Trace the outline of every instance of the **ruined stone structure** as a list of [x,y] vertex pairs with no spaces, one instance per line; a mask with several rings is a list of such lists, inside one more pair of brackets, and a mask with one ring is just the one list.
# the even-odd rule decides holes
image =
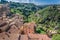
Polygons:
[[7,5],[1,5],[0,8],[0,40],[50,40],[50,39],[47,35],[41,34],[36,34],[35,31],[36,26],[35,22],[25,23],[23,25],[23,17],[20,15],[16,14],[12,14],[11,17],[7,15],[11,14],[10,13],[9,8]]

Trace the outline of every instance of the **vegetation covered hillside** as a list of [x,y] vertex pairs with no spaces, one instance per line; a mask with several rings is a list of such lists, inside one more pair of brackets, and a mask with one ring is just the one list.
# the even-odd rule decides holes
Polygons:
[[[59,37],[60,33],[60,5],[51,5],[39,6],[34,4],[28,3],[30,4],[24,3],[18,3],[12,2],[8,2],[10,8],[10,12],[13,14],[18,14],[23,15],[24,23],[35,22],[37,27],[36,28],[36,33],[45,34],[49,35],[49,37],[52,37],[52,40],[56,40],[60,40],[59,38],[60,36]],[[55,36],[58,35],[57,37]],[[56,38],[57,39],[55,39],[55,38]]]
[[[27,4],[27,5],[26,4],[24,6],[22,6],[22,8],[18,7],[17,8],[11,8],[11,11],[13,13],[15,12],[16,13],[22,14],[24,16],[24,22],[31,22],[34,21],[37,24],[36,31],[37,33],[40,33],[40,34],[46,34],[47,33],[49,36],[53,36],[54,37],[53,35],[55,35],[55,34],[60,34],[60,9],[59,9],[60,8],[59,5],[50,5],[50,6],[43,6],[42,8],[41,6],[37,6],[33,4],[31,5],[31,4]],[[23,5],[21,4],[20,6]],[[53,40],[55,40],[54,38]],[[30,5],[28,6],[28,5]],[[58,40],[58,39],[57,39]]]

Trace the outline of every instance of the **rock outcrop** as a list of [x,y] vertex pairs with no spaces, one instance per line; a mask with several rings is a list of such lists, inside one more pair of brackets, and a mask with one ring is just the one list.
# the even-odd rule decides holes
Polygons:
[[8,16],[10,13],[8,5],[0,5],[0,40],[18,40],[20,35],[20,28],[23,24],[23,17],[17,14],[12,14],[11,18]]

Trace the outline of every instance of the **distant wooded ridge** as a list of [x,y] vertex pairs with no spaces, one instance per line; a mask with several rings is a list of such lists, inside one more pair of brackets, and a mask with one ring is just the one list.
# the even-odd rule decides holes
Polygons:
[[[60,5],[60,4],[53,4],[55,3],[51,4],[38,4],[40,3],[36,4],[38,3],[28,2],[20,2],[14,1],[4,0],[0,0],[1,3],[8,3],[12,2],[19,3],[23,3],[30,4],[39,5],[44,6],[42,5],[46,6],[49,5],[47,6],[52,5]],[[25,0],[23,0],[23,1],[24,1]]]

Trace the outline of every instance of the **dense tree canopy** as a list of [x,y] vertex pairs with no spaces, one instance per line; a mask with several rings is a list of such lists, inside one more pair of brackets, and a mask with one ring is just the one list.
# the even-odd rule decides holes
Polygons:
[[54,36],[53,34],[52,40],[60,40],[60,34],[55,34]]

